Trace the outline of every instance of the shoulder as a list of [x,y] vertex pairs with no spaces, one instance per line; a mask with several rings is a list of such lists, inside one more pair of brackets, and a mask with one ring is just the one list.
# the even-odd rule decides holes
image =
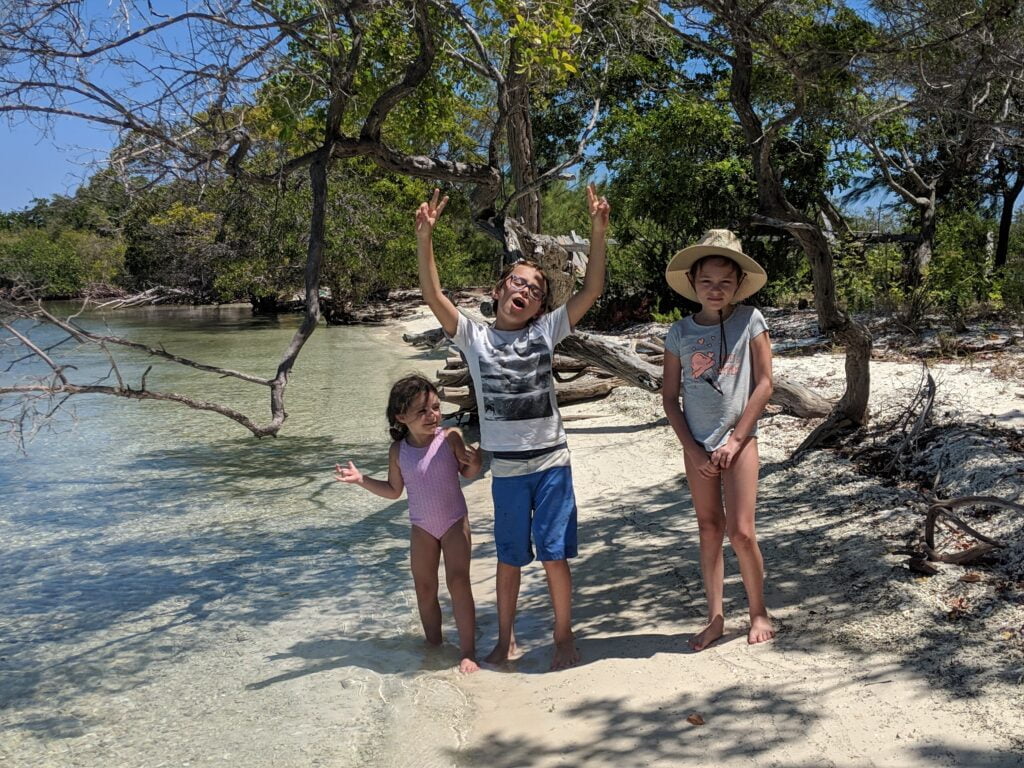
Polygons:
[[487,331],[488,325],[467,315],[461,311],[458,311],[457,325],[455,334],[451,338],[455,343],[471,341]]
[[397,440],[392,442],[389,451],[389,462],[393,463],[397,463],[401,454],[401,447],[403,440]]
[[665,342],[666,348],[678,355],[677,350],[681,339],[685,337],[689,324],[689,317],[674,322],[671,326],[666,336]]
[[754,307],[746,307],[749,315],[746,324],[750,331],[753,338],[768,330],[767,322],[760,310]]
[[553,331],[563,327],[568,328],[570,324],[567,305],[563,304],[554,309],[537,316],[528,327],[542,333],[549,334]]

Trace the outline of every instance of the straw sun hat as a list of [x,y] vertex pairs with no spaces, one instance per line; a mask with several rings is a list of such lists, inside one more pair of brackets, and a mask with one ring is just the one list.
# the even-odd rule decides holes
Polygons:
[[695,291],[688,278],[688,272],[694,263],[705,256],[716,255],[732,259],[744,273],[732,302],[738,302],[752,295],[762,288],[767,282],[767,275],[764,269],[754,260],[742,252],[742,244],[738,236],[728,229],[709,229],[697,243],[679,251],[673,256],[666,269],[666,280],[671,288],[692,301],[698,301]]

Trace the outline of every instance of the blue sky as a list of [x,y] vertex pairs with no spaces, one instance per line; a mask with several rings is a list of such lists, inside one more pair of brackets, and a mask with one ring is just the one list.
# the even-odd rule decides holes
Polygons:
[[0,188],[0,211],[20,210],[28,206],[33,198],[44,198],[57,194],[71,194],[95,169],[95,164],[103,162],[116,140],[116,133],[109,128],[101,128],[76,119],[66,118],[56,121],[50,135],[44,135],[40,126],[24,121],[13,127],[0,121],[0,165],[5,171]]

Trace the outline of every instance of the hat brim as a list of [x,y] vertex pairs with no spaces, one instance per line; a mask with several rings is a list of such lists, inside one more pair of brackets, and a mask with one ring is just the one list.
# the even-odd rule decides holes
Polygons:
[[688,277],[688,272],[694,263],[705,256],[716,255],[731,259],[739,265],[743,273],[743,277],[732,300],[735,303],[747,298],[763,288],[767,281],[767,275],[764,269],[753,259],[740,251],[721,246],[709,245],[693,245],[678,251],[669,262],[665,274],[666,280],[671,288],[688,299],[699,303],[696,293]]

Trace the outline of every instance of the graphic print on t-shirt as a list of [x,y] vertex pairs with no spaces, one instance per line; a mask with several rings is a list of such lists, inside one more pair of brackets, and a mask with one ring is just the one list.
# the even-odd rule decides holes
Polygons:
[[716,363],[713,343],[718,339],[714,337],[707,340],[703,338],[698,339],[691,353],[690,364],[692,377],[706,382],[717,392],[722,395],[722,390],[718,383],[719,367]]
[[480,379],[484,408],[483,419],[490,421],[515,421],[550,417],[552,413],[551,398],[551,354],[545,341],[539,338],[512,341],[512,354],[488,359],[482,356],[479,360]]

